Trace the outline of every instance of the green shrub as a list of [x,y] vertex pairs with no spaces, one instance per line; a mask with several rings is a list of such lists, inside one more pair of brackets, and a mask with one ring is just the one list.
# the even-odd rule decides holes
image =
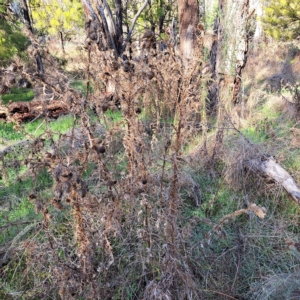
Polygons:
[[30,43],[27,37],[24,36],[18,28],[14,26],[9,23],[4,19],[0,19],[0,65],[4,65],[7,64],[12,57],[17,54],[21,56],[24,56],[24,52],[29,45]]

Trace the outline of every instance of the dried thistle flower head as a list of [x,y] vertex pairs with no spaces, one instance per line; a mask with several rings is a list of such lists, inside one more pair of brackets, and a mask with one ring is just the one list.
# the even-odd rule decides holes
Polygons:
[[69,198],[66,198],[65,200],[68,205],[70,205],[72,202],[73,201]]
[[32,200],[37,198],[36,194],[33,194],[33,193],[29,195],[29,199]]
[[84,198],[85,197],[87,193],[87,189],[86,188],[82,188],[78,190],[77,191],[78,195],[80,198]]
[[137,107],[135,111],[138,115],[139,114],[142,112],[141,108]]
[[151,80],[154,76],[155,75],[153,71],[149,71],[148,73],[147,71],[147,77]]
[[98,154],[101,154],[99,153],[103,154],[107,151],[106,150],[104,146],[96,146],[95,149]]
[[35,204],[35,213],[37,214],[43,211],[43,205],[40,201],[36,201]]
[[66,193],[69,193],[71,190],[71,183],[68,181],[64,181],[66,182],[63,182],[62,186],[62,190]]
[[59,163],[55,168],[53,172],[53,176],[56,181],[59,182],[62,171],[61,165]]
[[60,189],[55,189],[54,193],[55,197],[55,198],[60,199],[62,197],[63,193],[64,192]]
[[62,206],[61,200],[55,199],[55,197],[52,201],[53,206],[57,209],[60,210],[64,209],[63,208],[63,204]]

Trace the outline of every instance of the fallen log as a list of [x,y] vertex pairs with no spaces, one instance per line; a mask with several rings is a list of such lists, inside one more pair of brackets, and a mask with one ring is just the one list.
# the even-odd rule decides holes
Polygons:
[[46,116],[50,118],[57,118],[61,115],[69,114],[69,110],[66,104],[58,100],[49,102],[51,103],[47,104],[41,101],[23,102],[15,102],[8,105],[7,109],[11,119],[14,121],[19,122],[29,121],[34,119],[40,116]]
[[280,185],[285,189],[288,194],[292,199],[294,201],[298,204],[300,204],[300,187],[295,181],[291,175],[279,164],[276,161],[273,157],[269,156],[263,156],[251,159],[246,161],[246,167],[250,170],[259,174],[263,177],[273,181]]
[[3,121],[8,121],[9,113],[7,107],[3,106],[5,105],[0,105],[0,120]]

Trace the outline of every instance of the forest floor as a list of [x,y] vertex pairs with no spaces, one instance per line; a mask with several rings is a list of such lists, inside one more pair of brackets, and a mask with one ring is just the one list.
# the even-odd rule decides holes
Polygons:
[[[190,238],[199,249],[193,253],[198,259],[198,265],[203,282],[199,288],[207,292],[204,299],[299,299],[300,281],[300,252],[295,251],[291,244],[300,242],[300,207],[290,199],[280,185],[274,184],[244,170],[242,162],[256,155],[263,153],[273,156],[293,177],[300,185],[300,103],[300,48],[299,43],[260,45],[250,51],[246,67],[244,71],[240,105],[231,111],[232,127],[225,132],[222,153],[215,169],[208,174],[199,146],[202,138],[200,134],[194,138],[184,152],[184,156],[187,162],[183,169],[201,189],[201,200],[198,207],[195,206],[193,192],[187,188],[181,191],[185,204],[182,208],[183,215],[187,220],[194,217],[208,218],[215,224],[225,216],[253,202],[268,209],[266,217],[260,220],[251,215],[241,215],[229,221],[218,234],[211,235],[208,243],[201,242],[207,239],[208,229],[206,224],[196,225]],[[12,160],[10,171],[3,170],[0,180],[0,262],[9,251],[6,245],[14,245],[25,239],[33,238],[36,232],[30,233],[32,225],[42,221],[42,215],[28,198],[33,186],[33,179],[28,176],[25,165],[14,167]],[[42,119],[20,125],[0,123],[0,151],[10,145],[29,138],[37,137],[50,127],[55,137],[65,133],[72,128],[73,116],[64,116],[45,124]],[[10,295],[11,299],[22,299],[17,292],[30,285],[26,276],[26,269],[20,253],[18,258],[8,264],[4,259],[0,265],[0,298]],[[32,90],[13,90],[11,94],[2,96],[2,103],[7,104],[9,100],[27,101],[33,98]],[[53,182],[48,174],[40,172],[38,189],[48,195]],[[106,111],[107,119],[115,123],[123,118],[119,112]],[[68,71],[74,75],[75,70],[82,68],[81,61],[74,59],[73,65],[68,65]],[[76,74],[73,84],[74,88],[84,92],[85,86]],[[207,143],[212,142],[216,131],[210,130]],[[133,293],[127,292],[127,299],[136,299]],[[16,148],[17,156],[22,157],[22,149]]]

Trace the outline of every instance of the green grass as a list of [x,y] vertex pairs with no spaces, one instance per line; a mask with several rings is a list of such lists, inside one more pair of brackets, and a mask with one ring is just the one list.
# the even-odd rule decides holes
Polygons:
[[[86,82],[85,82],[82,80],[76,80],[71,83],[71,86],[76,90],[80,92],[84,95],[86,95]],[[91,85],[89,87],[89,93],[92,93],[93,91],[93,89]]]
[[16,102],[20,101],[24,102],[28,102],[33,100],[34,96],[34,91],[31,89],[26,88],[22,88],[16,89],[18,88],[12,88],[10,94],[6,94],[1,96],[2,100],[2,103],[6,105],[10,102],[8,101]]
[[[74,119],[72,115],[68,115],[60,117],[56,120],[53,120],[48,123],[50,130],[55,133],[60,133],[64,134],[65,133],[72,128],[73,123]],[[46,131],[47,127],[46,121],[45,123],[44,120],[36,120],[36,121],[28,123],[25,126],[26,130],[31,134],[35,136],[38,136],[42,134]]]
[[241,130],[241,131],[245,136],[248,139],[252,142],[256,144],[259,144],[265,142],[269,137],[267,133],[265,131],[263,127],[251,127]]
[[[6,206],[6,209],[0,207],[0,227],[10,223],[11,222],[16,223],[24,221],[29,222],[41,218],[34,212],[34,205],[28,199],[28,195],[35,191],[37,192],[46,190],[52,186],[53,181],[50,175],[46,170],[43,170],[37,175],[36,186],[31,176],[21,180],[16,180],[15,173],[12,169],[8,173],[10,178],[5,183],[3,177],[0,181],[0,204]],[[0,232],[0,245],[8,241],[16,235],[20,230],[17,225]]]
[[109,111],[105,112],[105,117],[106,115],[107,119],[113,123],[117,123],[117,122],[125,120],[124,119],[124,118],[122,114],[122,111],[120,110],[107,110]]
[[[37,215],[34,210],[34,206],[33,203],[29,202],[26,197],[22,197],[19,202],[18,205],[14,205],[9,213],[5,212],[6,214],[2,213],[0,214],[2,221],[0,222],[1,226],[12,223],[30,222],[41,218]],[[12,239],[21,230],[27,225],[25,223],[24,225],[18,226],[11,226],[7,229],[1,232],[0,237],[0,245],[4,244]]]
[[296,171],[300,170],[300,149],[294,149],[296,150],[291,150],[284,153],[285,160],[283,162],[284,167],[288,169],[288,170],[292,170]]
[[[1,143],[1,138],[3,139],[2,142],[5,142],[5,140],[13,141],[17,141],[26,138],[26,132],[34,136],[35,137],[39,136],[45,132],[47,127],[46,123],[42,120],[37,120],[33,122],[24,123],[24,130],[16,131],[14,128],[15,124],[11,123],[0,123],[0,145]],[[48,124],[51,131],[55,133],[54,137],[57,137],[59,133],[63,134],[72,128],[74,120],[73,115],[67,115],[61,117],[56,120],[51,120]]]
[[16,172],[11,168],[8,172],[8,179],[5,183],[3,177],[0,181],[1,190],[0,188],[0,201],[13,195],[14,195],[18,198],[20,198],[31,193],[34,188],[37,191],[41,191],[48,187],[52,186],[52,179],[50,175],[46,170],[42,170],[37,176],[36,181],[38,185],[34,186],[34,182],[32,177],[28,177],[24,179],[20,180],[16,180]]
[[[14,141],[23,139],[25,135],[20,132],[17,132],[14,128],[14,124],[12,123],[0,123],[0,138],[8,140],[12,140]],[[0,142],[1,144],[1,139]]]

